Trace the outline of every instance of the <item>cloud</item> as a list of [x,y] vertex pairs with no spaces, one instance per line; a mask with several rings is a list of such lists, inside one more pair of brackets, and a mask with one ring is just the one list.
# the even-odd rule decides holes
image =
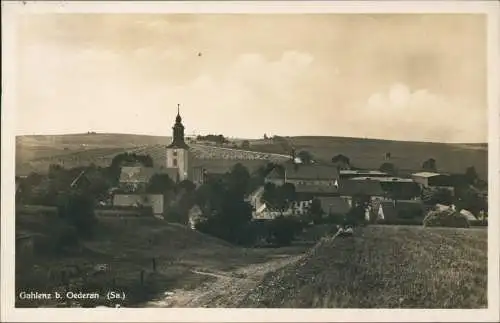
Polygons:
[[[89,48],[84,50],[40,44],[31,51],[25,51],[22,59],[23,71],[21,78],[21,110],[18,114],[18,127],[21,132],[65,132],[86,131],[90,128],[97,131],[106,131],[169,134],[171,124],[177,104],[181,103],[184,119],[190,131],[222,132],[243,136],[262,136],[255,131],[263,126],[278,132],[285,131],[290,123],[284,121],[283,113],[300,105],[300,88],[307,86],[304,78],[310,71],[314,58],[308,53],[289,51],[272,60],[256,53],[248,53],[238,56],[235,60],[216,70],[209,69],[188,81],[182,79],[182,74],[162,74],[162,66],[169,63],[164,56],[170,55],[179,62],[182,58],[182,52],[176,49],[160,51],[150,47],[136,49],[129,56],[117,55],[113,52]],[[291,112],[290,122],[299,122]]]
[[[487,137],[487,110],[469,105],[463,101],[451,99],[431,92],[425,89],[411,90],[406,84],[396,83],[384,91],[376,92],[369,97],[361,112],[363,121],[367,130],[367,136],[423,141],[461,142],[478,141],[486,141]],[[378,124],[378,127],[370,127],[369,124]]]

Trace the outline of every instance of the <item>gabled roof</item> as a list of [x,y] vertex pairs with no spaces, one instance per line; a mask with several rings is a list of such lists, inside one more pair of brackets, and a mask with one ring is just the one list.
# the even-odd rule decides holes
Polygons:
[[338,191],[340,195],[345,196],[367,195],[370,196],[383,196],[385,192],[382,188],[380,182],[371,180],[340,180],[339,183],[339,187]]
[[388,175],[387,173],[377,170],[340,170],[340,174],[343,175],[361,175],[359,176],[368,175]]
[[156,174],[167,174],[174,182],[177,178],[178,170],[175,168],[158,168],[148,167],[135,166],[131,167],[122,167],[119,181],[122,183],[148,183],[152,177]]
[[[290,162],[282,164],[284,168],[287,177],[285,178],[295,180],[301,179],[308,180],[333,180],[338,178],[338,171],[336,167],[332,165],[332,166],[313,164],[314,165],[297,164]],[[274,169],[268,176],[268,178],[279,179],[283,179],[286,175],[281,173],[278,169]]]
[[389,177],[372,177],[362,176],[360,177],[355,177],[350,179],[353,180],[371,180],[383,182],[409,182],[413,183],[414,182],[413,180],[409,178]]
[[443,174],[432,172],[419,172],[412,174],[412,176],[428,178],[436,176],[443,175]]
[[155,169],[152,167],[145,167],[137,166],[129,167],[131,166],[121,167],[121,172],[119,181],[122,183],[147,183],[155,173]]

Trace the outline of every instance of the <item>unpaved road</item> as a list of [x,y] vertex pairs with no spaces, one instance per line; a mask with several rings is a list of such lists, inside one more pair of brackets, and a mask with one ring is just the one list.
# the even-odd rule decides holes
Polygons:
[[239,302],[245,297],[246,293],[256,286],[263,278],[265,274],[276,270],[286,265],[299,260],[304,254],[269,260],[264,263],[248,265],[233,271],[225,272],[209,272],[198,270],[192,270],[193,273],[215,277],[216,280],[205,283],[192,290],[180,290],[166,291],[164,296],[159,299],[148,302],[144,307],[236,307]]

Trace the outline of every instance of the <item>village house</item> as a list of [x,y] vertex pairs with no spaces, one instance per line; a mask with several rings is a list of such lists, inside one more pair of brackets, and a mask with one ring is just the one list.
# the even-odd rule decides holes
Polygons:
[[316,164],[312,165],[295,163],[291,161],[282,164],[284,171],[280,171],[277,167],[269,173],[265,180],[266,183],[273,183],[276,185],[282,185],[285,183],[290,183],[296,186],[305,186],[309,185],[314,186],[328,186],[333,187],[340,177],[336,167]]
[[411,175],[411,177],[415,183],[419,184],[422,188],[433,187],[453,187],[452,182],[449,175],[439,173],[431,172],[419,172]]
[[385,200],[377,201],[371,205],[371,219],[379,221],[395,221],[399,219],[415,219],[422,220],[425,212],[423,205],[420,201],[410,200],[391,200],[393,201]]
[[318,197],[319,202],[320,200],[321,207],[325,217],[336,215],[345,215],[351,210],[351,206],[348,200],[345,198],[337,196],[332,197]]
[[385,197],[389,199],[397,199],[402,200],[413,199],[417,199],[421,196],[421,191],[420,186],[413,181],[414,180],[409,178],[391,177],[355,177],[350,180],[355,181],[365,181],[370,180],[379,182],[382,189],[385,193]]
[[377,170],[342,170],[342,168],[339,172],[339,178],[342,179],[349,179],[357,177],[374,177],[378,178],[385,177],[391,177],[391,175]]

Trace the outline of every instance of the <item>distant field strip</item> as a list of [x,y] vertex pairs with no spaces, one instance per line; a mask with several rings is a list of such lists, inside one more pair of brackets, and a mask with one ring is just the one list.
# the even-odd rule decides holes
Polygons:
[[[47,171],[49,165],[54,164],[58,164],[68,168],[73,167],[94,164],[102,167],[110,165],[112,160],[116,155],[126,152],[140,154],[146,154],[151,156],[155,165],[165,165],[166,161],[165,151],[166,145],[155,144],[157,145],[143,145],[132,148],[99,148],[82,150],[74,152],[41,157],[26,161],[22,160],[18,165],[20,173],[41,172]],[[190,150],[194,158],[198,160],[259,161],[282,162],[290,157],[286,155],[260,152],[196,144],[192,144]]]

